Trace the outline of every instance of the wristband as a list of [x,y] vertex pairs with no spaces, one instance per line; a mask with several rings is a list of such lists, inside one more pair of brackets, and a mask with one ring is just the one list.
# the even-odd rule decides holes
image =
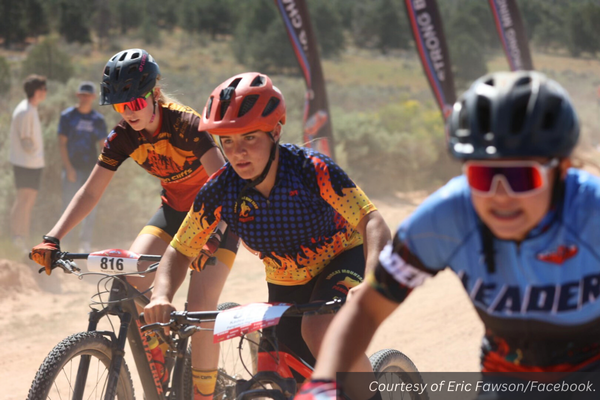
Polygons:
[[44,235],[43,238],[44,242],[47,242],[52,243],[60,247],[60,240],[57,238],[50,236],[48,236]]

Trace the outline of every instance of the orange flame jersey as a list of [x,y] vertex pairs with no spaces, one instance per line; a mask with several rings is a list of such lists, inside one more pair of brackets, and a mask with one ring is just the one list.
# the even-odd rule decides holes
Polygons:
[[265,265],[268,282],[280,285],[300,285],[309,281],[340,253],[362,244],[363,238],[355,229],[364,216],[376,209],[360,188],[329,158],[315,151],[289,144],[279,146],[279,161],[275,185],[267,199],[253,188],[241,193],[247,182],[238,176],[229,163],[211,177],[205,186],[200,190],[192,208],[170,245],[189,257],[195,257],[199,252],[220,220],[225,220],[232,231],[240,237],[248,247],[257,252]]
[[216,146],[213,139],[208,133],[198,130],[200,116],[191,108],[173,103],[161,105],[158,109],[160,124],[158,130],[151,136],[134,130],[123,120],[109,133],[97,164],[114,172],[129,157],[133,158],[136,162],[151,174],[159,178],[163,189],[162,198],[163,202],[178,211],[188,211],[199,189],[207,180],[208,176],[201,164],[200,159],[207,151]]

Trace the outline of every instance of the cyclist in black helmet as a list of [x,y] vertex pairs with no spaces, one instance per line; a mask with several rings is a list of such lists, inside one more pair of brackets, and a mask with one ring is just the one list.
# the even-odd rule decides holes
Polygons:
[[[579,138],[578,120],[570,98],[558,83],[537,72],[492,73],[476,81],[455,104],[447,125],[448,147],[453,157],[463,162],[463,175],[453,179],[426,200],[399,228],[393,239],[380,254],[378,266],[357,291],[356,297],[343,308],[329,328],[319,354],[312,382],[305,386],[300,399],[329,398],[339,390],[334,381],[336,371],[345,371],[365,350],[377,328],[417,286],[447,267],[458,274],[485,327],[482,349],[482,372],[498,373],[600,371],[600,219],[600,180],[584,171],[572,168],[569,158]],[[505,393],[511,398],[518,393]]]
[[[53,254],[60,250],[60,240],[89,214],[98,202],[119,166],[130,157],[151,174],[161,180],[162,189],[160,208],[143,228],[129,250],[139,254],[163,254],[189,210],[198,191],[212,174],[224,164],[224,158],[209,133],[198,131],[200,116],[192,109],[177,102],[164,93],[159,84],[161,76],[159,66],[150,54],[142,49],[130,49],[119,52],[109,59],[104,69],[100,92],[100,105],[111,105],[123,118],[109,134],[97,163],[88,180],[77,193],[55,226],[45,235],[41,244],[32,249],[32,259],[44,266],[49,275]],[[206,300],[218,298],[237,252],[238,241],[235,236],[223,232],[216,236],[222,236],[221,242],[213,240],[207,250],[194,263],[194,268],[200,270],[204,268],[206,260],[214,254],[218,261],[203,271],[204,279],[198,279],[197,272],[193,273],[188,301],[190,309],[201,310],[215,309],[217,305]],[[152,284],[152,277],[140,278],[131,278],[130,282],[143,291]],[[207,351],[218,352],[218,345]],[[194,335],[194,342],[201,335]],[[207,295],[213,291],[218,295]]]

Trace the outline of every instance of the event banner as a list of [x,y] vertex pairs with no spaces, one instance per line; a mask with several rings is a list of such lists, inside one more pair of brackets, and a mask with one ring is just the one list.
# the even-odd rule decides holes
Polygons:
[[495,20],[497,30],[511,69],[512,71],[521,70],[532,70],[534,69],[526,35],[521,16],[515,0],[488,0]]
[[405,0],[406,9],[416,46],[427,78],[429,82],[436,100],[442,112],[445,120],[449,115],[456,98],[452,68],[447,47],[442,24],[437,5],[436,0]]
[[334,145],[331,120],[328,104],[326,89],[320,59],[318,45],[310,18],[307,4],[305,0],[274,0],[283,18],[288,35],[305,79],[307,88],[305,102],[303,123],[304,127],[304,141],[306,146],[311,147],[320,152],[334,158]]

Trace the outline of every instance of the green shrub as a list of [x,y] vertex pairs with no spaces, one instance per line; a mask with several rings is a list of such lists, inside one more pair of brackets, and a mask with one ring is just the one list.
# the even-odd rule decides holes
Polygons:
[[31,50],[23,64],[21,73],[23,78],[30,74],[36,74],[43,75],[50,80],[54,80],[65,83],[73,75],[74,69],[69,56],[60,49],[58,38],[54,37],[49,37],[42,41]]
[[432,188],[457,173],[457,167],[440,168],[440,164],[449,163],[445,148],[443,123],[438,110],[433,107],[425,107],[417,101],[410,100],[385,106],[380,112],[370,112],[348,113],[340,115],[336,112],[333,117],[339,161],[353,179],[365,190],[370,193],[389,193],[395,191]]
[[4,94],[9,92],[11,85],[11,78],[10,65],[5,57],[0,56],[0,94]]

